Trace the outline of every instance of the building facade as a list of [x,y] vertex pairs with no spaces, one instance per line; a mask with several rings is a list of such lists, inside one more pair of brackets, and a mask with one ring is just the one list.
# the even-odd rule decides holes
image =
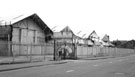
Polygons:
[[[12,19],[13,20],[8,21],[4,21],[1,25],[2,27],[9,28],[9,31],[6,37],[7,37],[8,40],[6,41],[10,42],[10,45],[7,46],[7,49],[11,51],[10,52],[8,51],[1,51],[1,54],[2,56],[4,52],[5,54],[3,55],[8,55],[9,52],[11,56],[12,55],[17,55],[21,53],[22,54],[26,54],[30,53],[30,48],[29,46],[25,47],[25,45],[33,44],[37,44],[35,45],[40,44],[38,45],[44,44],[52,38],[53,33],[49,27],[45,24],[37,14],[29,14],[31,15],[21,16],[17,17]],[[36,53],[40,52],[41,54],[40,47],[37,47],[35,51],[35,53]],[[22,45],[24,46],[22,47],[20,48],[22,49],[19,48],[21,44]]]

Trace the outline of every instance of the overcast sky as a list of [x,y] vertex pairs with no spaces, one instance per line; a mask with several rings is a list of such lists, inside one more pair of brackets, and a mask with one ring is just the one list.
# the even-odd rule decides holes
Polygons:
[[22,14],[33,13],[37,13],[47,25],[51,28],[55,27],[53,26],[58,26],[52,30],[58,31],[65,27],[65,26],[69,26],[73,31],[75,33],[79,32],[81,30],[82,32],[78,35],[81,36],[86,33],[86,38],[94,29],[100,37],[101,38],[106,34],[108,34],[109,35],[111,40],[117,40],[115,39],[122,40],[130,40],[135,39],[135,0],[1,0],[0,3],[0,17],[8,17],[15,16],[15,17]]

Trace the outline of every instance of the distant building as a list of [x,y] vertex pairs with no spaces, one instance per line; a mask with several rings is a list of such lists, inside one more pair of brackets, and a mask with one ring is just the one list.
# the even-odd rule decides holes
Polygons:
[[102,46],[107,47],[114,46],[110,41],[109,35],[105,34],[105,35],[102,39],[101,41],[102,45]]
[[91,41],[92,41],[94,46],[100,46],[101,44],[99,41],[100,39],[96,32],[95,33],[95,29],[88,37],[87,39]]
[[109,35],[105,34],[105,36],[101,39],[105,42],[110,42],[110,40]]

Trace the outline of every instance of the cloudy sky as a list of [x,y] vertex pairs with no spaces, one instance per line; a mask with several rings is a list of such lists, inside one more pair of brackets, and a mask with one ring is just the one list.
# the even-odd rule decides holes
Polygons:
[[65,27],[65,26],[69,26],[74,32],[75,33],[79,32],[80,30],[83,31],[79,34],[77,35],[81,36],[86,33],[86,38],[94,29],[101,38],[106,34],[110,35],[110,39],[113,40],[117,40],[115,39],[122,40],[130,40],[135,39],[135,1],[133,0],[1,0],[0,3],[0,17],[15,17],[23,14],[32,13],[37,13],[47,25],[51,28],[56,27],[52,30],[58,31]]

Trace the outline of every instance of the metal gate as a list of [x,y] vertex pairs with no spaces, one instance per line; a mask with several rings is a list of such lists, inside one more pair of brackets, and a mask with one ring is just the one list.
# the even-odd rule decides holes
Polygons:
[[72,43],[59,42],[55,40],[54,41],[54,60],[58,60],[69,59],[75,59],[76,58],[76,54],[75,45]]

